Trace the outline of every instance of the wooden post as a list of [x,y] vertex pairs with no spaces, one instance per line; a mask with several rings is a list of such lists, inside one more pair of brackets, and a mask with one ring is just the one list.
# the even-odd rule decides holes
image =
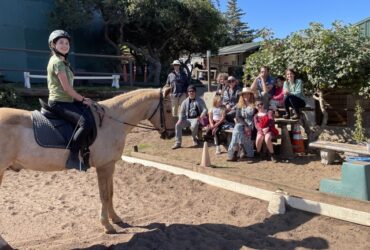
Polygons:
[[211,51],[209,50],[207,50],[207,60],[208,76],[208,92],[211,92],[211,81],[210,66],[210,61]]
[[147,83],[147,65],[145,65],[144,68],[144,83]]
[[126,64],[123,64],[123,78],[125,83],[129,82],[128,81],[128,78]]
[[136,65],[134,62],[133,71],[133,80],[135,83],[136,79]]
[[131,87],[133,87],[133,77],[131,76],[133,76],[132,72],[133,70],[132,63],[130,60],[129,65],[129,82]]

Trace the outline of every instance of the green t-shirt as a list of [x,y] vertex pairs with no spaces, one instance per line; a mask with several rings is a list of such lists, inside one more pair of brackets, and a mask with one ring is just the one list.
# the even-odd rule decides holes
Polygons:
[[65,72],[69,83],[73,88],[73,73],[69,67],[64,63],[62,59],[55,55],[54,55],[50,57],[49,62],[47,68],[47,80],[49,92],[49,100],[55,101],[66,102],[73,102],[73,98],[70,96],[64,91],[62,86],[57,75],[57,74],[61,72]]

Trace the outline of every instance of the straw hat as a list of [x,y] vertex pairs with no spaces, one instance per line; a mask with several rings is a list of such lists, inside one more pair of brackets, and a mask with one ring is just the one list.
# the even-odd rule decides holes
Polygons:
[[249,93],[254,94],[254,90],[253,92],[252,89],[249,87],[243,87],[242,91],[238,93],[240,94],[240,95]]

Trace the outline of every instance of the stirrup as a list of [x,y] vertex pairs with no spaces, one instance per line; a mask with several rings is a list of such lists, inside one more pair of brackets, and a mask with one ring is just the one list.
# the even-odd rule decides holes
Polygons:
[[71,152],[67,160],[66,164],[66,168],[69,169],[75,169],[80,171],[84,171],[86,172],[88,168],[84,163],[80,161],[78,157],[78,152],[76,156],[75,154],[77,153],[73,153]]
[[83,162],[86,167],[86,168],[90,168],[89,157],[90,159],[90,152],[89,148],[84,148],[84,149],[80,151],[80,155],[83,160]]

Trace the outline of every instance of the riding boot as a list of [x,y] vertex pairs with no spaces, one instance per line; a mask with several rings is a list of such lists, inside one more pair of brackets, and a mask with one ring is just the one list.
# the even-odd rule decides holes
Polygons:
[[87,169],[88,169],[84,163],[80,161],[78,154],[78,152],[73,152],[71,151],[68,159],[66,163],[66,168],[69,169],[76,169],[80,171],[87,171]]

